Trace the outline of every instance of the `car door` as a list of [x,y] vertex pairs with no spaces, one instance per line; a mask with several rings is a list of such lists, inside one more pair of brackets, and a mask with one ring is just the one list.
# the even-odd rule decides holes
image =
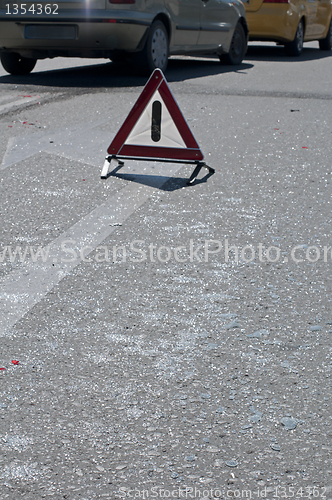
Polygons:
[[196,47],[200,29],[200,14],[201,0],[166,0],[165,3],[166,8],[170,15],[174,26],[171,42],[171,49],[176,47],[177,49],[182,48],[183,50]]
[[230,37],[230,31],[234,29],[238,17],[232,2],[228,2],[224,0],[200,0],[201,4],[200,13],[200,33],[198,41],[198,45],[200,49],[206,48],[217,47],[224,45]]
[[316,0],[317,4],[317,10],[315,23],[314,30],[316,36],[322,36],[325,32],[329,24],[331,17],[331,0]]
[[307,15],[306,20],[305,39],[314,39],[316,35],[315,31],[315,27],[317,15],[317,7],[318,1],[316,0],[308,0],[305,2]]

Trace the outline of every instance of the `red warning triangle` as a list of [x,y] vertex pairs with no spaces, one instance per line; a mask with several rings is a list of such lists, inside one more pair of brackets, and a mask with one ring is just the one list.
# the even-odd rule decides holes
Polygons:
[[110,155],[121,158],[134,159],[144,159],[187,161],[194,162],[203,160],[203,155],[176,102],[161,70],[155,69],[135,104],[107,150]]

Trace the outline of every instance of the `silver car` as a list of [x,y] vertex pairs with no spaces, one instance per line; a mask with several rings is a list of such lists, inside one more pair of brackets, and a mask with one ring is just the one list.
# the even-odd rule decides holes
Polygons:
[[7,0],[0,0],[0,52],[2,65],[7,72],[17,75],[27,74],[32,71],[38,59],[58,57],[87,57],[106,58],[115,61],[121,61],[130,58],[142,69],[148,73],[158,68],[165,72],[169,55],[196,55],[215,54],[223,62],[230,64],[241,64],[247,48],[248,30],[244,8],[241,0],[58,0],[17,3]]

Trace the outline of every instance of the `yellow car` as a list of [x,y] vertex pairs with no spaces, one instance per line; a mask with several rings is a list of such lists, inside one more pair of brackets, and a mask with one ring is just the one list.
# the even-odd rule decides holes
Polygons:
[[285,46],[286,54],[292,56],[299,56],[302,51],[304,42],[318,40],[320,49],[325,50],[331,50],[332,46],[332,0],[248,0],[245,4],[247,21],[249,28],[249,40],[254,41],[272,41]]

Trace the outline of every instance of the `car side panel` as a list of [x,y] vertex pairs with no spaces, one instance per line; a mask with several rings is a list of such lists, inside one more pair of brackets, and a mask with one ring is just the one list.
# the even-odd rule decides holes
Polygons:
[[196,46],[200,30],[200,12],[201,0],[165,0],[165,8],[169,13],[172,20],[173,28],[171,39],[171,51],[173,50],[188,48],[194,49]]
[[249,27],[249,40],[270,40],[278,42],[284,42],[293,40],[299,20],[299,16],[292,10],[288,4],[282,4],[264,3],[258,12],[247,12],[247,20]]
[[221,47],[226,45],[233,30],[237,22],[238,17],[233,5],[224,0],[208,0],[204,1],[201,1],[200,18],[200,29],[201,29],[198,41],[198,45],[200,49],[206,48]]
[[325,37],[328,29],[329,23],[328,21],[331,19],[331,11],[332,7],[331,4],[331,0],[316,0],[317,4],[317,10],[315,22],[314,27],[314,32],[316,36],[321,38]]
[[317,7],[318,1],[316,0],[307,0],[305,1],[306,13],[306,23],[305,38],[308,40],[312,39],[316,36],[315,29],[315,25],[317,14]]
[[305,26],[304,41],[316,40],[322,38],[326,35],[331,17],[331,0],[289,0],[289,3],[262,3],[257,11],[258,1],[249,0],[245,5],[246,12],[249,29],[249,40],[276,41],[274,42],[287,43],[294,39],[297,27],[301,19],[304,19]]
[[254,12],[258,11],[261,7],[263,2],[263,0],[247,0],[247,1],[245,4],[245,8],[247,12]]

